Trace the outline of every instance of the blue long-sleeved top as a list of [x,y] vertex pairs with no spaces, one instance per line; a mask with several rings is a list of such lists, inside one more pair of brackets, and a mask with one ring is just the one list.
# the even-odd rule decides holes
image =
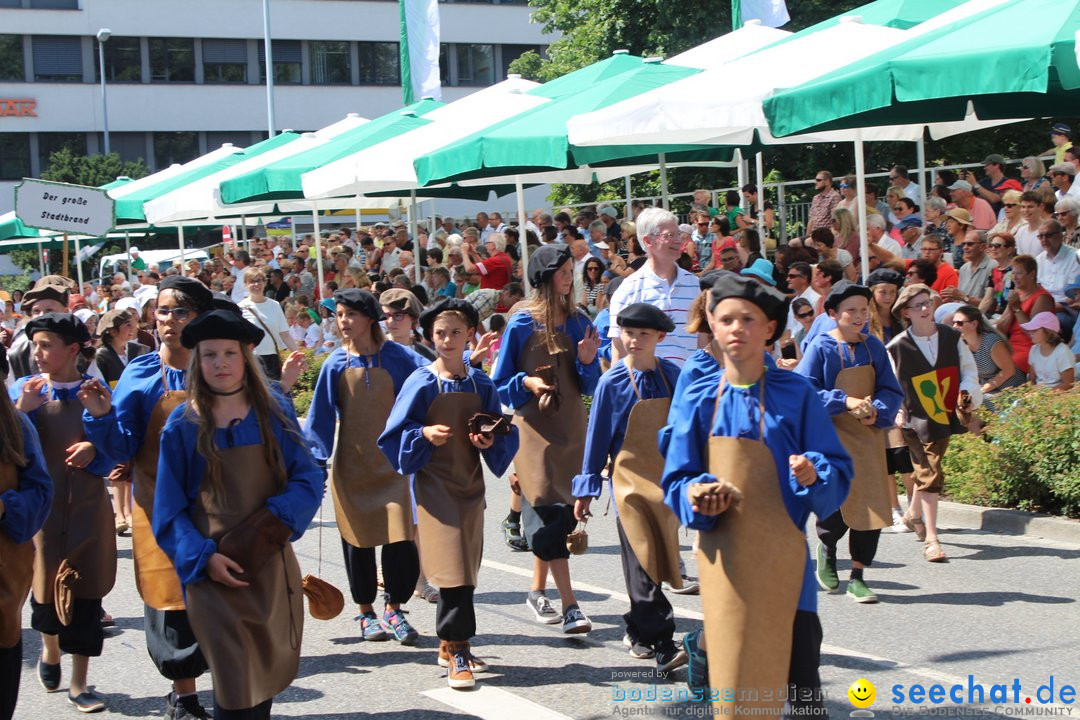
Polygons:
[[[467,366],[467,376],[461,380],[449,380],[437,377],[429,365],[416,370],[409,376],[397,397],[384,431],[378,441],[379,446],[394,467],[402,474],[414,474],[428,464],[435,448],[422,434],[428,409],[441,392],[475,392],[481,397],[481,411],[498,415],[502,410],[494,383],[482,370]],[[494,436],[494,443],[490,448],[479,451],[493,474],[500,476],[505,472],[518,449],[518,430],[513,426],[511,434]],[[467,432],[467,428],[455,428],[453,432]]]
[[[194,525],[191,514],[198,498],[207,461],[196,450],[198,425],[185,416],[187,402],[173,409],[162,433],[152,526],[157,543],[173,561],[182,586],[205,579],[208,559],[217,551],[217,542],[204,536]],[[281,450],[288,484],[280,493],[269,498],[266,503],[271,512],[293,531],[292,540],[299,539],[310,523],[322,500],[324,488],[323,474],[300,435],[298,424],[289,401],[275,393],[274,397],[289,420],[290,429],[272,417],[270,425]],[[253,410],[236,426],[215,430],[215,447],[226,449],[264,443]]]
[[[88,438],[98,447],[120,462],[126,462],[134,458],[142,446],[152,410],[165,391],[162,382],[162,361],[159,353],[154,352],[142,355],[132,360],[125,368],[113,392],[111,412],[97,419],[84,410],[83,422]],[[184,390],[186,371],[172,368],[166,365],[164,373],[169,390]]]
[[829,415],[836,415],[846,412],[847,393],[836,388],[836,379],[842,368],[839,352],[844,351],[843,368],[871,365],[875,370],[876,383],[872,402],[877,411],[875,427],[886,429],[894,425],[896,415],[903,401],[903,392],[895,376],[884,344],[874,336],[867,337],[865,342],[858,343],[853,352],[847,343],[842,344],[830,334],[825,333],[817,336],[805,351],[802,359],[793,371],[811,380]]
[[598,357],[609,362],[611,358],[613,339],[607,336],[610,328],[610,308],[606,307],[599,311],[593,321],[594,326],[601,339],[600,346],[598,352]]
[[[785,508],[794,525],[802,532],[811,512],[820,517],[828,517],[838,509],[848,495],[854,465],[840,442],[827,413],[809,381],[794,373],[767,368],[765,375],[765,444],[773,457]],[[718,480],[708,472],[706,455],[709,437],[713,435],[760,440],[759,383],[744,387],[726,385],[714,423],[713,416],[719,379],[712,375],[699,380],[674,399],[669,416],[671,432],[662,482],[666,502],[684,526],[707,531],[715,527],[718,518],[694,512],[686,491],[693,484]],[[798,609],[817,612],[816,587],[807,550]],[[804,455],[813,465],[817,473],[817,481],[806,487],[799,485],[789,467],[790,455]]]
[[[87,441],[91,442],[95,448],[95,457],[84,469],[89,473],[100,476],[107,476],[119,461],[114,460],[108,449],[100,446],[89,434],[85,432]],[[66,388],[54,387],[47,383],[42,388],[40,395],[47,396],[48,400],[80,404],[78,397],[79,387]],[[40,373],[18,379],[9,389],[9,394],[13,402],[17,400],[25,383],[31,379],[41,377]],[[29,418],[33,421],[40,408],[28,413]],[[90,375],[82,374],[83,381],[92,379]]]
[[322,366],[316,384],[304,428],[304,434],[316,460],[323,466],[333,453],[335,433],[339,413],[338,402],[338,393],[341,376],[347,368],[370,367],[379,367],[388,372],[392,379],[395,398],[400,392],[405,380],[418,368],[426,365],[427,361],[408,348],[392,341],[386,341],[375,355],[363,356],[348,352],[344,347],[333,350]]
[[[534,395],[523,386],[527,374],[521,370],[521,359],[524,348],[530,337],[542,327],[528,312],[519,312],[510,317],[503,336],[501,348],[492,375],[503,404],[516,409],[526,404]],[[577,346],[592,325],[584,313],[578,312],[555,330],[566,334],[570,341],[570,351],[574,358],[578,377],[579,390],[582,395],[592,396],[601,373],[600,363],[596,358],[588,365],[582,364],[577,358]]]
[[[624,442],[630,413],[639,400],[630,381],[631,369],[621,360],[599,379],[594,395],[590,413],[581,473],[572,478],[572,492],[575,497],[600,497],[603,481],[602,472],[621,449]],[[643,400],[671,397],[679,378],[680,369],[674,362],[660,358],[657,369],[648,371],[633,371],[633,378]]]
[[28,416],[20,411],[16,411],[22,434],[26,465],[17,469],[17,487],[0,493],[0,499],[3,503],[3,513],[0,517],[0,530],[16,544],[28,542],[43,525],[50,511],[53,491],[53,484],[46,466],[38,433]]

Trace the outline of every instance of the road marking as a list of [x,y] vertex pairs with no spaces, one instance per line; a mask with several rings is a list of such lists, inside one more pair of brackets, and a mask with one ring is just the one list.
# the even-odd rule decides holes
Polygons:
[[[820,650],[824,653],[845,656],[881,665],[883,670],[899,670],[946,685],[962,685],[966,687],[967,678],[922,668],[900,661],[859,651],[823,643]],[[629,597],[623,593],[574,580],[573,585],[575,589],[606,595],[629,603]],[[519,567],[491,560],[483,559],[481,565],[511,574],[532,578],[534,572]],[[676,615],[703,621],[704,617],[702,612],[673,605]],[[1064,706],[1052,704],[1040,705],[1045,708],[1059,708]],[[983,683],[987,692],[991,683]]]
[[572,720],[569,717],[509,692],[488,685],[478,684],[473,690],[457,690],[447,687],[435,690],[423,691],[421,694],[473,716],[486,720],[505,720],[505,718],[527,718],[531,720]]

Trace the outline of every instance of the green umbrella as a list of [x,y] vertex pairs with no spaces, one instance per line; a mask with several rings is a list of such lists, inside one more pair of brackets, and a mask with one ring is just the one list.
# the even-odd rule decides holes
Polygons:
[[389,113],[344,133],[317,147],[225,181],[219,185],[222,202],[228,204],[269,200],[304,199],[301,181],[302,174],[427,123],[421,116],[445,104],[431,99],[424,99],[399,111]]
[[117,225],[147,222],[142,206],[146,202],[245,160],[256,156],[296,140],[301,134],[291,131],[287,131],[243,149],[237,149],[236,153],[224,157],[212,163],[205,164],[173,176],[163,181],[116,199],[115,204]]
[[37,229],[28,227],[16,216],[14,211],[13,211],[0,216],[0,240],[29,239],[44,237],[48,237],[55,234],[41,231]]
[[581,148],[570,145],[567,135],[567,121],[576,114],[603,108],[661,86],[699,73],[700,69],[663,64],[620,53],[606,60],[562,77],[533,90],[528,93],[554,98],[551,102],[469,136],[418,159],[414,163],[419,181],[424,184],[574,169],[586,165],[597,167],[612,166],[655,165],[659,152],[667,152],[669,163],[689,160],[704,163],[715,160],[730,161],[731,149],[703,146],[665,147],[661,149],[637,146],[600,146]]
[[780,136],[805,132],[895,124],[913,124],[963,121],[973,107],[978,118],[985,120],[1044,116],[1074,112],[1080,99],[1080,70],[1077,66],[1075,36],[1080,27],[1080,0],[1012,0],[919,36],[854,64],[796,87],[777,92],[763,104],[773,134]]

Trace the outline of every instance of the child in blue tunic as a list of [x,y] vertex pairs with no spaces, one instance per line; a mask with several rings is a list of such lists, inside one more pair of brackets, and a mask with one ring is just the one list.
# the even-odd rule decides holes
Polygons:
[[[830,417],[852,412],[858,413],[864,424],[884,430],[893,426],[903,395],[891,366],[884,344],[876,337],[863,335],[862,330],[869,316],[872,293],[869,288],[842,280],[833,287],[824,303],[825,312],[837,323],[835,328],[816,336],[805,351],[802,359],[794,371],[812,381]],[[828,517],[818,517],[816,524],[819,542],[816,554],[816,578],[821,588],[831,593],[840,590],[836,569],[836,548],[839,541],[849,529],[841,513],[837,511]],[[860,603],[876,603],[878,598],[866,585],[863,575],[875,556],[881,530],[851,529],[848,541],[853,565],[846,591],[847,596]],[[853,397],[837,386],[838,377],[843,370],[868,366],[873,367],[875,386],[871,397]],[[886,484],[885,458],[882,454],[879,477],[862,477],[857,481],[869,484]],[[862,470],[871,472],[877,465],[868,464]]]
[[[708,487],[719,480],[709,467],[724,464],[725,458],[709,458],[707,449],[712,435],[762,442],[774,462],[783,506],[797,533],[802,533],[810,512],[826,517],[836,511],[848,493],[853,466],[810,382],[793,373],[767,368],[762,359],[766,345],[778,339],[786,322],[787,300],[776,291],[745,277],[725,276],[717,280],[711,291],[710,313],[725,368],[720,377],[704,377],[675,399],[668,418],[671,431],[662,483],[666,502],[685,526],[708,532],[716,527],[720,515],[728,509],[736,496],[726,491],[712,492]],[[804,549],[803,571],[795,616],[774,618],[775,623],[791,623],[793,629],[788,682],[811,691],[820,687],[819,670],[821,631],[816,612],[815,584],[807,553]],[[706,648],[700,646],[700,633],[684,637],[684,645],[690,657],[689,682],[706,685]],[[707,616],[717,588],[703,581],[702,594]],[[718,654],[726,650],[723,646],[712,649]],[[820,698],[807,702],[820,707]]]
[[5,720],[12,718],[17,700],[23,659],[21,633],[22,610],[31,585],[33,570],[34,549],[31,539],[42,528],[51,507],[52,485],[36,429],[28,417],[15,409],[8,395],[0,392],[0,557],[5,562],[0,577],[0,719]]
[[434,343],[438,357],[432,364],[414,371],[405,382],[379,440],[379,446],[399,472],[414,474],[420,556],[425,574],[439,589],[436,630],[440,641],[439,664],[448,667],[448,685],[453,688],[466,688],[475,685],[474,673],[486,671],[487,665],[471,653],[470,642],[476,631],[473,597],[483,544],[484,479],[480,456],[496,476],[503,475],[518,447],[517,427],[507,426],[507,434],[483,434],[470,427],[470,419],[479,412],[502,419],[500,402],[493,381],[481,370],[466,363],[462,353],[479,323],[478,313],[468,301],[447,297],[419,317],[425,338]]
[[[633,492],[641,499],[641,490],[632,486],[635,480],[658,482],[663,460],[656,445],[658,428],[666,418],[667,403],[654,406],[659,413],[630,414],[640,402],[657,399],[669,400],[679,378],[679,367],[672,362],[655,357],[655,347],[676,327],[666,313],[648,303],[635,303],[624,308],[619,315],[620,339],[628,353],[600,378],[593,398],[581,474],[574,477],[575,516],[580,522],[588,518],[591,501],[601,495],[604,472],[612,461],[617,463],[610,479],[612,498],[616,497],[613,482],[620,482],[620,492]],[[675,627],[673,610],[661,587],[662,577],[653,577],[643,565],[641,557],[678,557],[677,534],[649,533],[651,517],[671,518],[670,512],[660,503],[658,508],[636,502],[630,509],[630,531],[616,504],[616,519],[625,582],[631,610],[623,616],[627,627],[626,639],[632,657],[642,659],[655,657],[658,672],[665,673],[686,663],[686,653],[673,642]],[[630,456],[643,460],[635,478],[629,473],[619,474],[618,460],[633,422],[636,438],[642,430],[653,446],[628,448]],[[654,462],[657,475],[651,478],[640,478],[640,471]],[[678,574],[677,565],[668,571]]]

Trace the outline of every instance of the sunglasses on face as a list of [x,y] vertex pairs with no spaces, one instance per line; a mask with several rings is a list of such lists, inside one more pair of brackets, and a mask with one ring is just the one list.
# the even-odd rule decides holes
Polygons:
[[1000,249],[1004,248],[1009,247],[1009,246],[1003,243],[991,243],[988,247],[992,249]]
[[161,319],[167,319],[170,315],[174,316],[177,320],[182,321],[186,319],[191,315],[192,311],[191,309],[183,307],[174,307],[170,308],[166,307],[157,307],[155,310],[156,316]]
[[813,317],[814,313],[812,311],[801,313],[797,313],[796,316],[799,319],[807,319]]
[[1039,240],[1051,238],[1061,234],[1060,232],[1054,231],[1055,232],[1039,233],[1036,236]]
[[806,276],[798,273],[790,273],[785,276],[789,279],[805,279]]

